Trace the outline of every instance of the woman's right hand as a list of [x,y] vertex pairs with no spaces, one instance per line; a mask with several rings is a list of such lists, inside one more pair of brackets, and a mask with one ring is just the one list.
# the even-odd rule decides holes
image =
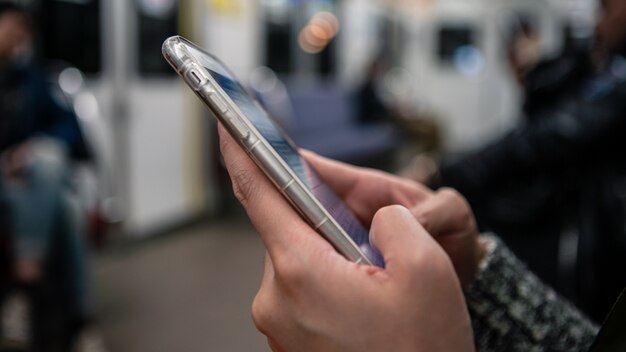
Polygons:
[[401,205],[408,208],[425,229],[441,245],[452,261],[461,283],[466,287],[472,283],[476,275],[479,263],[485,252],[478,238],[479,234],[473,213],[467,201],[455,190],[444,188],[434,192],[422,184],[379,171],[352,166],[325,158],[309,152],[303,151],[302,153],[308,162],[312,164],[327,184],[331,187],[366,226],[370,226],[374,214],[381,208],[392,205]]

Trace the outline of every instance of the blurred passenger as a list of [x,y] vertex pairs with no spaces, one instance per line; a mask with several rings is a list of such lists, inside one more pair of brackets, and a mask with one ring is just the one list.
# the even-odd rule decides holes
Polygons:
[[[536,65],[521,81],[526,91],[525,121],[510,133],[479,150],[455,161],[444,163],[439,170],[440,184],[456,188],[468,198],[482,228],[498,231],[534,269],[539,270],[548,281],[562,289],[595,319],[602,319],[626,282],[626,158],[626,32],[626,2],[622,0],[605,0],[600,2],[603,10],[596,29],[597,44],[591,53],[567,52],[559,58]],[[564,243],[557,234],[569,238],[570,249],[564,249]],[[530,233],[542,233],[542,236],[530,237]],[[571,263],[572,248],[576,259]]]
[[26,10],[10,3],[0,3],[0,202],[7,211],[0,214],[7,226],[0,229],[1,234],[7,237],[11,247],[4,252],[11,254],[16,282],[25,288],[30,298],[32,351],[69,351],[75,335],[86,319],[87,314],[86,277],[86,264],[83,225],[84,217],[71,189],[70,176],[70,158],[88,158],[88,152],[75,115],[60,104],[51,93],[44,75],[24,56],[31,44],[33,22]]
[[420,114],[411,106],[403,104],[390,94],[384,89],[384,82],[390,73],[390,67],[385,55],[378,55],[370,64],[367,69],[365,79],[358,88],[355,97],[356,114],[359,123],[364,125],[391,124],[403,135],[404,148],[412,155],[421,152],[437,152],[440,147],[440,133],[438,125],[433,117],[424,113]]
[[[513,30],[523,37],[529,36],[535,38],[533,41],[521,40],[527,44],[509,46],[509,65],[524,95],[523,110],[525,119],[531,119],[541,116],[542,109],[552,109],[554,102],[572,94],[571,87],[577,87],[583,81],[594,75],[594,69],[591,62],[592,54],[590,46],[585,43],[578,45],[572,37],[571,28],[565,26],[563,35],[564,39],[561,53],[555,57],[540,60],[539,45],[536,29],[523,29],[528,25],[521,25]],[[534,34],[524,34],[529,32]]]

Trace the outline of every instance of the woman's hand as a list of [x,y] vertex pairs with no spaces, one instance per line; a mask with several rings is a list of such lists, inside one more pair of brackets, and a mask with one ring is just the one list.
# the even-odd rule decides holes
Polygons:
[[479,235],[473,214],[468,203],[457,191],[445,188],[435,192],[421,184],[402,178],[378,171],[355,167],[321,157],[309,152],[302,152],[308,162],[314,166],[324,180],[340,197],[365,225],[369,226],[374,215],[380,208],[391,205],[401,205],[409,209],[430,235],[432,235],[450,257],[457,273],[463,285],[469,285],[474,279],[484,251],[478,240]]
[[[354,264],[339,254],[296,213],[283,197],[225,131],[220,127],[222,153],[233,182],[234,191],[260,235],[267,249],[265,269],[260,289],[253,303],[253,318],[259,330],[267,336],[273,351],[417,351],[473,351],[473,342],[471,326],[460,285],[448,256],[416,220],[414,214],[401,205],[386,207],[377,205],[391,202],[393,193],[407,204],[425,200],[427,193],[423,189],[374,172],[373,177],[391,188],[383,192],[369,182],[370,170],[358,184],[352,185],[343,182],[363,171],[335,165],[315,156],[307,156],[320,170],[325,180],[329,181],[327,171],[346,172],[340,177],[331,178],[332,186],[352,207],[360,199],[370,199],[355,210],[361,219],[371,226],[370,239],[383,255],[386,263],[386,269]],[[354,190],[368,190],[370,197],[358,195]],[[419,192],[400,192],[408,189],[419,190]]]

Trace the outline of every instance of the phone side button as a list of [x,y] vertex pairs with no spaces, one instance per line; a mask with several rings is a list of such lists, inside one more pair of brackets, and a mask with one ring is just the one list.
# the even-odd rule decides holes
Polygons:
[[214,105],[218,108],[218,110],[222,112],[222,113],[226,113],[228,110],[228,108],[225,102],[221,97],[216,94],[211,94],[209,97],[209,98]]
[[250,135],[250,131],[245,127],[241,121],[240,121],[235,117],[231,117],[229,116],[229,120],[231,124],[235,131],[238,135],[240,137],[245,141],[245,140],[249,139]]

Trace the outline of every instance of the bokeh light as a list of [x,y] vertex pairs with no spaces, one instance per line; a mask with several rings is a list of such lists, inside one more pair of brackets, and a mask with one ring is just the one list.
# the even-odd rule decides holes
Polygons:
[[300,32],[298,41],[301,48],[304,51],[311,54],[316,54],[322,52],[336,36],[340,29],[339,21],[335,15],[329,12],[322,11],[314,15],[304,28]]

